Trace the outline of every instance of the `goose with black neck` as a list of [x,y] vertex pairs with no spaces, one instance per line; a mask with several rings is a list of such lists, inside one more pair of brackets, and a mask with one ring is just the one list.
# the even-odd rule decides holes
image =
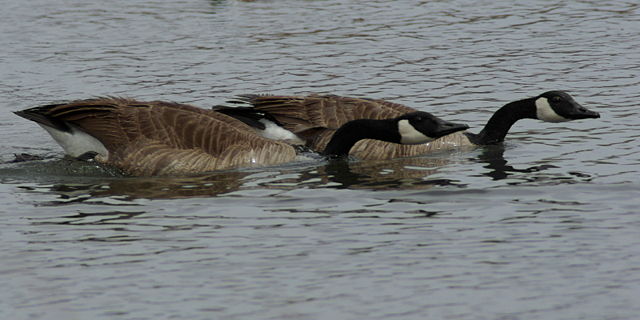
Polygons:
[[519,100],[507,104],[495,112],[486,124],[484,128],[477,134],[466,132],[463,134],[469,139],[469,143],[477,145],[488,145],[497,144],[503,142],[510,128],[518,121],[522,119],[537,119],[542,121],[555,123],[590,118],[600,118],[599,113],[587,109],[579,104],[567,93],[563,91],[549,91],[535,97]]
[[[340,126],[349,121],[365,118],[376,119],[391,118],[417,111],[416,109],[384,100],[347,97],[331,95],[285,96],[267,95],[242,95],[235,102],[251,104],[250,108],[226,107],[216,107],[215,110],[236,117],[241,114],[253,112],[265,117],[260,122],[268,122],[281,130],[286,129],[293,138],[303,141],[308,148],[320,152],[324,150]],[[437,151],[502,143],[511,128],[517,121],[524,119],[535,119],[547,122],[560,122],[601,117],[598,113],[589,110],[579,104],[565,91],[548,91],[537,96],[510,102],[496,111],[478,134],[465,131],[456,132],[426,143],[412,145],[391,143],[367,139],[357,142],[348,153],[352,156],[361,159],[387,159],[422,155]],[[253,126],[262,136],[269,137],[269,130],[262,130]]]

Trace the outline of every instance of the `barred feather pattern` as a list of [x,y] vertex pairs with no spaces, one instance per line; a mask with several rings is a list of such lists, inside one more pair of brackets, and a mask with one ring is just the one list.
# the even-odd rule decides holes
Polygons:
[[[258,95],[245,95],[240,97],[241,100],[252,105],[255,109],[269,113],[277,119],[286,129],[291,131],[305,140],[308,147],[319,152],[323,151],[337,129],[348,121],[359,119],[385,119],[394,118],[417,110],[403,105],[381,100],[335,96],[330,95],[288,96]],[[367,139],[357,142],[350,151],[350,156],[366,160],[387,159],[416,156],[438,151],[453,149],[465,146],[474,146],[463,132],[456,132],[425,144],[411,145],[405,145],[376,140]]]

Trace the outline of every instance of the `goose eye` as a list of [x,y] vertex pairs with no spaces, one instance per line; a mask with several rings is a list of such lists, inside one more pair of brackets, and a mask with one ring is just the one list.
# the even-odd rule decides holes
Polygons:
[[418,121],[422,121],[423,120],[422,117],[416,117],[415,120]]
[[560,102],[562,100],[561,97],[557,96],[555,96],[550,99],[554,102]]

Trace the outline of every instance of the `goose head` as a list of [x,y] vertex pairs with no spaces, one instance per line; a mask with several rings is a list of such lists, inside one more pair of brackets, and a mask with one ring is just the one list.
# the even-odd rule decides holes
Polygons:
[[466,124],[460,124],[447,121],[439,118],[427,112],[418,111],[406,114],[397,118],[398,130],[400,137],[399,143],[404,144],[419,144],[429,142],[446,135],[459,131],[465,130],[469,128]]
[[600,114],[596,112],[589,110],[578,103],[567,93],[563,91],[548,91],[537,96],[516,101],[511,102],[496,111],[491,117],[483,129],[478,135],[466,133],[472,144],[481,145],[486,145],[499,143],[503,141],[511,126],[521,119],[537,119],[546,122],[551,122],[555,123],[590,118],[599,118]]
[[548,91],[535,98],[536,116],[537,119],[547,122],[564,122],[574,120],[590,118],[598,118],[600,117],[599,113],[589,110],[578,103],[567,93],[563,91]]

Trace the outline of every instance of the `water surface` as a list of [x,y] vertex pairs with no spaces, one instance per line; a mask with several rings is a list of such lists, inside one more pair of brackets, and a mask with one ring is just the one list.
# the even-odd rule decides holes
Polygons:
[[[640,312],[640,247],[638,206],[640,162],[638,107],[640,58],[639,5],[634,1],[578,1],[563,3],[535,0],[515,4],[469,1],[172,1],[119,1],[85,2],[8,0],[0,14],[0,94],[3,102],[0,108],[0,203],[0,317],[8,319],[634,319]],[[312,158],[280,166],[215,172],[192,177],[133,178],[119,176],[89,163],[63,158],[61,150],[42,129],[10,112],[49,102],[104,95],[175,101],[208,107],[242,93],[304,94],[314,92],[390,99],[453,121],[467,122],[476,133],[495,109],[505,103],[556,89],[567,90],[583,105],[602,114],[602,118],[554,124],[525,120],[514,125],[504,145],[383,161],[330,162]],[[43,160],[7,163],[23,152]]]

